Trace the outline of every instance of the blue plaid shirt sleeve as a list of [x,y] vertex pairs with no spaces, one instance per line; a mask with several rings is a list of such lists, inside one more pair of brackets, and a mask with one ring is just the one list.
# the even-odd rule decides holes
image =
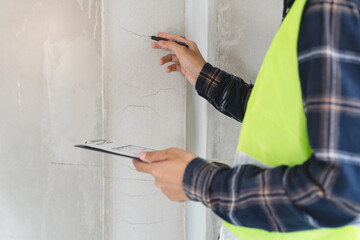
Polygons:
[[[236,225],[263,229],[269,231],[286,232],[306,230],[327,227],[336,227],[359,223],[360,211],[360,189],[357,185],[360,181],[360,6],[359,0],[309,0],[304,11],[299,38],[298,53],[299,68],[304,106],[307,118],[309,141],[314,153],[303,165],[292,167],[282,166],[271,169],[263,169],[249,164],[232,168],[224,167],[219,168],[200,158],[194,159],[186,169],[183,182],[184,191],[191,200],[199,201],[210,208],[223,219]],[[225,92],[219,84],[212,92]],[[234,109],[237,99],[227,98],[228,103],[233,101]],[[242,109],[245,105],[240,102],[237,107]],[[217,78],[218,83],[223,79]],[[241,94],[237,92],[233,95]],[[213,98],[208,94],[208,98]]]
[[226,115],[235,119],[236,120],[241,122],[243,120],[247,104],[248,99],[252,90],[253,86],[252,84],[248,84],[241,78],[234,75],[229,74],[222,70],[214,67],[210,64],[206,63],[203,68],[197,80],[195,87],[199,95],[206,99],[218,110]]

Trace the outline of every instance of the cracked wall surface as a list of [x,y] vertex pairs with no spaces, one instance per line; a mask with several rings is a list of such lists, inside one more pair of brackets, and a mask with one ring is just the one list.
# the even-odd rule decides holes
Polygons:
[[[122,144],[132,144],[159,150],[171,147],[185,148],[186,109],[185,104],[185,78],[178,73],[169,74],[158,64],[160,57],[168,53],[150,48],[151,40],[138,35],[156,35],[160,30],[183,35],[185,31],[184,10],[184,1],[173,0],[169,1],[157,0],[150,1],[146,0],[131,1],[119,0],[104,0],[104,59],[103,66],[104,70],[105,96],[106,136],[111,139],[115,139]],[[117,157],[106,156],[104,166],[105,221],[104,236],[106,240],[119,239],[176,240],[185,239],[184,218],[184,204],[170,202],[155,185],[152,177],[135,171],[131,160]]]
[[[188,31],[187,35],[203,40],[201,48],[212,64],[247,80],[255,79],[263,57],[273,35],[280,23],[282,0],[257,1],[237,0],[224,1],[209,0],[209,26],[204,27],[202,6],[198,6],[201,15],[187,11],[187,23],[185,22],[184,1],[140,0],[133,1],[117,0],[25,0],[4,1],[0,10],[0,165],[0,239],[49,239],[53,240],[68,239],[136,239],[185,239],[183,204],[172,203],[156,188],[152,177],[136,172],[130,159],[106,156],[103,164],[103,155],[71,147],[87,139],[107,137],[124,144],[134,144],[156,149],[172,147],[185,148],[186,123],[185,80],[179,73],[167,74],[157,62],[166,52],[151,50],[149,39],[135,35],[154,35],[160,30],[185,35],[185,24]],[[191,138],[188,148],[197,150],[209,160],[214,159],[231,164],[241,125],[228,117],[223,116],[210,106],[206,107],[191,108],[189,112],[203,119],[196,123],[191,117],[189,133],[205,129],[198,134],[206,135],[200,143]],[[205,236],[204,239],[217,239],[219,224],[218,219],[208,212],[206,232],[196,233],[192,236]],[[189,221],[194,231],[205,228],[194,221]],[[187,5],[189,9],[204,2],[189,0]],[[202,38],[203,31],[207,31],[208,36]]]
[[0,12],[0,134],[0,239],[9,240],[15,239],[40,240],[89,239],[98,240],[102,238],[102,158],[100,154],[80,151],[72,146],[88,138],[98,138],[102,135],[101,33],[101,0],[82,1],[66,0],[50,0],[46,1],[32,0],[2,1]]
[[0,94],[0,164],[0,239],[42,239],[46,240],[75,239],[169,239],[169,234],[175,239],[184,239],[184,204],[170,203],[156,187],[152,178],[135,172],[131,160],[118,157],[106,157],[104,166],[102,154],[77,149],[72,146],[88,139],[107,137],[124,144],[134,144],[159,149],[171,147],[185,148],[185,79],[179,74],[168,74],[158,65],[159,57],[166,53],[150,49],[150,40],[124,31],[121,27],[146,35],[156,34],[162,30],[184,35],[184,1],[166,1],[70,0],[28,1],[12,0],[2,4],[0,11],[0,79],[1,83]]

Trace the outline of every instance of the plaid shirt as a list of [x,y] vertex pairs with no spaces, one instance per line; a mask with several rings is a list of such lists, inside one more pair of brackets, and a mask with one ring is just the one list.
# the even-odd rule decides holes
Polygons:
[[[184,191],[191,200],[200,201],[225,220],[233,224],[272,231],[285,232],[306,230],[327,227],[336,227],[359,223],[360,217],[360,147],[360,0],[309,0],[306,5],[302,19],[298,45],[298,54],[299,70],[304,106],[307,118],[308,134],[309,141],[314,153],[303,165],[292,167],[282,166],[271,169],[265,169],[250,165],[238,166],[233,168],[225,167],[220,168],[200,158],[194,159],[186,169],[183,182]],[[213,67],[207,63],[204,67],[196,83],[196,90],[221,112],[239,121],[243,119],[247,103],[252,87],[240,78]],[[288,0],[286,4],[292,3]]]

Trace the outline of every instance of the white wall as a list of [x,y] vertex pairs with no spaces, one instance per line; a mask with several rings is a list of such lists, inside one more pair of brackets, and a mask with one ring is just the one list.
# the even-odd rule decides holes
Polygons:
[[219,220],[199,204],[189,203],[186,207],[187,215],[185,228],[184,204],[174,203],[165,198],[155,186],[152,177],[134,171],[131,160],[106,156],[104,164],[102,155],[73,148],[72,145],[85,139],[107,137],[125,144],[129,143],[160,149],[174,146],[187,149],[203,157],[231,163],[233,158],[241,125],[228,117],[223,116],[198,97],[192,88],[179,73],[168,74],[158,64],[159,58],[167,53],[150,49],[150,39],[139,38],[121,29],[123,27],[140,34],[149,35],[164,31],[181,34],[197,42],[206,59],[216,66],[249,80],[254,80],[264,55],[273,35],[280,24],[282,0],[259,1],[237,0],[222,1],[218,0],[154,1],[138,0],[134,1],[116,0],[51,0],[47,1],[31,0],[25,1],[13,0],[2,3],[0,10],[0,181],[0,239],[107,239],[193,239],[200,240],[217,239]]
[[129,1],[102,0],[27,1],[14,0],[2,4],[0,11],[0,79],[1,83],[0,98],[0,159],[1,163],[0,172],[0,239],[153,239],[185,239],[184,204],[172,203],[162,195],[151,177],[135,172],[131,160],[107,157],[103,168],[103,155],[74,148],[73,144],[89,139],[107,137],[125,144],[131,143],[157,149],[172,147],[185,148],[186,110],[186,81],[180,74],[168,74],[158,64],[159,58],[167,53],[150,49],[151,40],[137,37],[121,30],[121,26],[133,31],[149,35],[162,31],[185,34],[185,24],[184,1]]
[[[183,35],[185,31],[184,16],[184,2],[177,0],[168,1],[158,0],[139,0],[135,1],[115,0],[106,0],[104,11],[105,28],[104,43],[104,70],[106,109],[106,134],[110,139],[114,139],[123,144],[133,144],[155,149],[162,149],[173,147],[185,148],[186,107],[185,96],[185,78],[179,73],[167,74],[164,67],[159,66],[158,62],[167,52],[150,49],[151,40],[147,38],[142,38],[130,33],[122,28],[144,35],[155,35],[160,31],[166,31]],[[184,219],[184,204],[171,202],[156,188],[152,177],[135,171],[131,160],[107,156],[105,163],[105,240],[117,239],[178,240],[185,238]]]
[[73,145],[87,138],[102,136],[102,117],[101,66],[101,46],[100,1],[51,0],[47,1],[29,0],[1,1],[0,16],[0,181],[0,239],[13,240],[100,239],[102,234],[102,155],[84,152],[74,148]]

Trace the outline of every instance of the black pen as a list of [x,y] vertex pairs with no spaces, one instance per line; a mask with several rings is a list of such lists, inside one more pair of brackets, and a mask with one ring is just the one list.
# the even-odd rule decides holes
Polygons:
[[[150,38],[155,41],[162,41],[160,40],[165,41],[171,41],[168,39],[164,38],[155,36],[151,36]],[[183,42],[177,41],[173,41],[176,43],[182,46],[186,46],[184,47],[189,48],[188,44],[187,44]]]

